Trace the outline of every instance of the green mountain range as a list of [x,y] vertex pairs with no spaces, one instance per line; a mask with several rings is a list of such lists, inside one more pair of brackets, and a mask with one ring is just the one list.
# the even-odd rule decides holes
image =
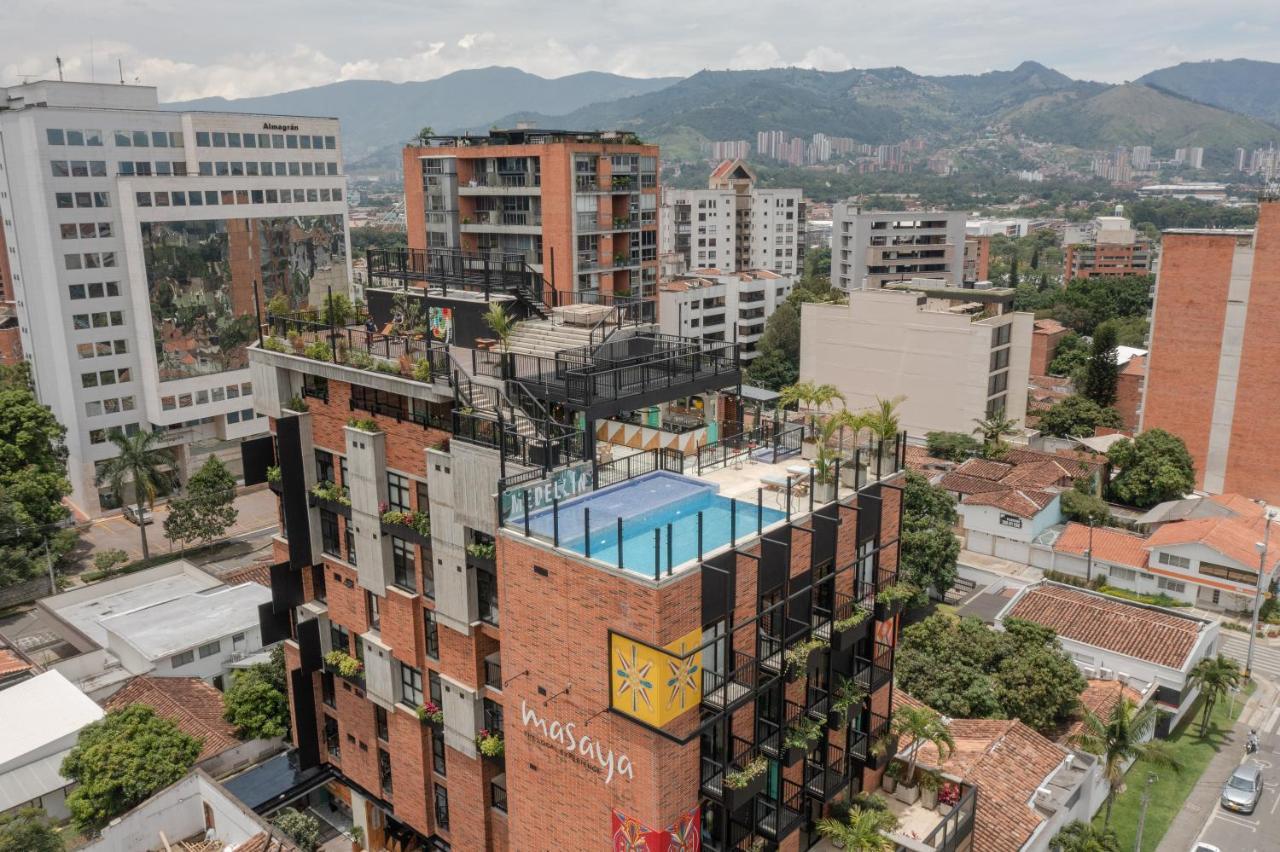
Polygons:
[[662,145],[671,156],[692,158],[707,140],[755,139],[757,131],[778,130],[805,137],[820,132],[873,144],[888,143],[919,135],[936,144],[962,144],[999,132],[1015,131],[1038,141],[1102,150],[1117,145],[1151,145],[1159,157],[1188,144],[1214,149],[1223,161],[1235,147],[1252,148],[1279,140],[1280,89],[1280,64],[1236,60],[1229,62],[1189,63],[1152,72],[1136,82],[1114,85],[1077,80],[1035,62],[1024,62],[1013,69],[974,75],[922,76],[900,67],[829,72],[792,68],[745,71],[703,71],[686,78],[639,79],[590,72],[551,80],[506,67],[457,72],[433,81],[396,84],[377,81],[350,81],[259,98],[186,102],[172,107],[332,115],[342,119],[344,142],[352,169],[399,169],[399,148],[423,125],[440,132],[475,131],[529,121],[542,128],[631,130]]

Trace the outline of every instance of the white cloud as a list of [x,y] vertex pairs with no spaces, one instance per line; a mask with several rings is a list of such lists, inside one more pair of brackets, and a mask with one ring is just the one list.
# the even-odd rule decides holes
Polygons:
[[817,46],[807,52],[797,64],[802,67],[825,71],[839,71],[848,69],[852,64],[846,54],[825,46]]
[[742,45],[730,58],[725,67],[736,70],[768,68],[782,65],[780,52],[770,41],[761,41],[756,43]]

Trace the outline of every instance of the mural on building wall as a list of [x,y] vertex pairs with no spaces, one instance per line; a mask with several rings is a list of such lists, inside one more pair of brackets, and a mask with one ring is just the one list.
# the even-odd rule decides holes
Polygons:
[[611,821],[614,852],[700,852],[700,810],[696,806],[665,829],[651,829],[638,820],[619,810],[613,808]]
[[697,706],[701,700],[701,652],[687,653],[702,644],[702,633],[698,627],[661,650],[612,633],[610,647],[612,706],[626,714],[657,727],[662,727],[688,710]]
[[141,223],[141,234],[149,290],[151,317],[161,382],[247,368],[246,346],[257,337],[254,282],[260,282],[262,303],[283,297],[291,309],[320,305],[330,287],[336,293],[348,293],[343,218],[339,215],[233,219]]
[[446,344],[453,344],[453,309],[446,307],[429,307],[429,327],[432,340]]

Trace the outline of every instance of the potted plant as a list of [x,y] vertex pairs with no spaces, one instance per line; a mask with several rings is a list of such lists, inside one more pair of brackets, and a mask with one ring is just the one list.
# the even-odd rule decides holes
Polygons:
[[868,754],[867,767],[873,770],[879,769],[889,757],[896,753],[896,740],[891,733],[886,733],[871,742],[868,748]]
[[917,595],[919,590],[914,586],[905,582],[896,582],[882,589],[876,596],[876,607],[875,616],[877,621],[889,621],[901,612],[907,603]]
[[785,751],[784,760],[785,766],[791,766],[798,762],[823,735],[821,725],[817,722],[802,716],[788,728],[783,738],[783,744]]
[[955,742],[948,728],[947,721],[936,711],[927,707],[902,706],[896,709],[891,720],[890,729],[893,735],[906,740],[910,747],[910,759],[896,794],[900,801],[910,804],[918,798],[920,791],[917,781],[917,767],[921,746],[931,744],[936,749],[939,766],[955,750]]
[[421,705],[417,708],[416,712],[419,719],[423,724],[437,725],[443,723],[444,719],[444,714],[442,709],[433,702],[428,701]]
[[353,852],[359,852],[363,849],[364,833],[363,828],[359,826],[353,826],[350,831],[350,835],[352,842],[352,848]]
[[894,794],[898,783],[905,767],[901,762],[894,760],[888,765],[881,780],[881,785],[885,792],[890,794]]
[[941,778],[938,774],[928,771],[923,771],[918,774],[918,784],[921,791],[921,799],[925,808],[932,810],[937,807]]
[[767,775],[768,759],[762,755],[758,755],[739,769],[726,771],[723,782],[725,807],[728,811],[735,812],[763,790]]
[[500,731],[492,731],[483,728],[476,736],[476,747],[483,757],[498,759],[504,755],[504,741]]
[[333,650],[325,655],[324,661],[331,671],[346,679],[359,679],[363,672],[363,665],[360,661],[344,651],[338,650]]
[[849,718],[849,712],[852,708],[861,704],[867,695],[867,691],[860,686],[854,679],[842,676],[838,676],[839,683],[833,692],[827,722],[829,728],[835,729],[843,725]]
[[821,663],[821,656],[814,653],[827,645],[826,641],[816,636],[791,646],[784,654],[787,680],[792,681],[797,680],[802,673],[809,675],[815,673]]
[[279,465],[270,465],[266,471],[266,478],[269,485],[280,485],[281,481],[281,473]]
[[816,454],[814,458],[814,484],[813,495],[815,503],[828,503],[836,499],[837,493],[836,467],[837,453],[829,448],[824,442],[817,446]]
[[851,607],[849,614],[835,620],[832,624],[833,635],[832,642],[833,648],[839,651],[847,651],[851,649],[868,634],[870,627],[870,618],[872,614],[868,608],[856,604]]
[[941,785],[937,794],[938,808],[939,813],[945,816],[950,813],[958,803],[961,795],[961,789],[959,784],[951,781],[944,781]]

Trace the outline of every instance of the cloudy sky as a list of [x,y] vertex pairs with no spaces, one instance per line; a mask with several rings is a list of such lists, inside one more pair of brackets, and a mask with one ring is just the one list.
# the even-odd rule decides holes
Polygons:
[[1080,0],[1068,4],[1015,0],[922,0],[889,4],[850,0],[811,2],[696,0],[358,0],[0,0],[0,86],[54,74],[54,56],[62,56],[68,79],[116,81],[116,60],[123,61],[125,79],[158,86],[163,100],[261,95],[347,79],[424,80],[465,68],[510,64],[549,78],[591,69],[637,76],[687,75],[703,68],[754,68],[791,65],[828,69],[898,65],[926,74],[973,73],[1010,67],[1031,58],[1076,77],[1108,81],[1130,80],[1149,70],[1188,60],[1246,57],[1280,62],[1280,4],[1272,0]]

